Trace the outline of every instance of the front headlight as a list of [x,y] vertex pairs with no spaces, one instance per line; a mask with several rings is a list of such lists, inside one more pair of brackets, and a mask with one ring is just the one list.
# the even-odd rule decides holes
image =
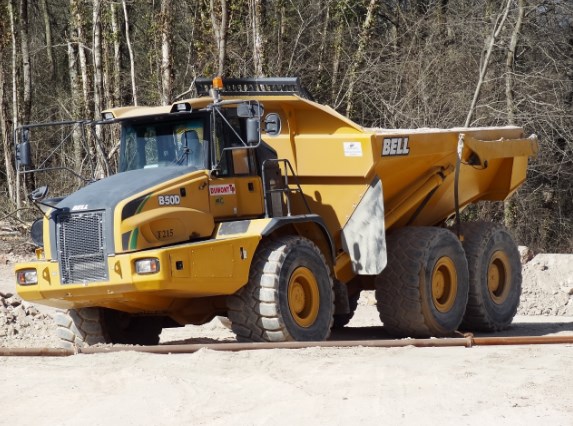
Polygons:
[[27,285],[34,285],[38,283],[37,274],[37,273],[36,269],[23,269],[25,270],[20,270],[16,272],[16,276],[18,285],[26,286]]
[[147,258],[143,259],[135,260],[135,267],[136,273],[142,275],[149,274],[153,274],[159,272],[160,266],[159,259],[155,258]]

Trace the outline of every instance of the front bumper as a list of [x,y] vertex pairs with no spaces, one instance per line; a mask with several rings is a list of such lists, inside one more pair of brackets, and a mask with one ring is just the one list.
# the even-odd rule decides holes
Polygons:
[[[38,283],[33,285],[24,285],[16,284],[17,292],[23,299],[64,309],[94,306],[120,307],[125,310],[140,311],[159,311],[168,310],[174,299],[202,297],[233,294],[247,283],[251,261],[260,238],[257,234],[221,240],[211,240],[131,253],[109,256],[107,260],[109,280],[102,282],[62,284],[59,262],[47,260],[17,264],[15,271],[34,269],[37,271]],[[136,274],[135,261],[149,258],[158,258],[160,267],[157,272],[149,274]]]

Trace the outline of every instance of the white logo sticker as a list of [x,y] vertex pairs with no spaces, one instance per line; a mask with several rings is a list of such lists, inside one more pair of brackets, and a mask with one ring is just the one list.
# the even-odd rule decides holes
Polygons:
[[74,205],[71,210],[74,211],[79,211],[88,210],[88,206],[87,204],[84,204],[80,205]]
[[178,195],[159,195],[158,198],[158,203],[160,206],[179,205],[180,203],[180,196]]
[[228,195],[232,195],[236,193],[236,189],[235,184],[231,183],[230,184],[220,185],[213,185],[209,187],[209,192],[211,196]]
[[396,138],[384,138],[383,143],[382,156],[391,156],[408,155],[410,151],[409,144],[409,137],[398,137]]
[[343,142],[344,151],[344,155],[347,157],[361,157],[363,156],[362,147],[361,143],[359,142]]

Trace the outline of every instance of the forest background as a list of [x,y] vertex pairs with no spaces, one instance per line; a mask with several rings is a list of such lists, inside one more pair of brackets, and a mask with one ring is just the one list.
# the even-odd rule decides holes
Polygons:
[[[539,251],[573,253],[573,1],[569,0],[354,0],[0,0],[0,136],[4,167],[0,171],[0,215],[6,219],[31,209],[23,200],[35,183],[35,177],[18,181],[14,168],[14,129],[23,123],[99,118],[102,110],[113,106],[167,104],[189,89],[194,78],[202,76],[298,76],[317,101],[329,105],[366,127],[400,128],[519,125],[540,138],[540,153],[531,161],[526,184],[506,203],[482,203],[463,212],[467,218],[503,221],[512,231],[518,242]],[[55,160],[86,171],[92,166],[105,174],[113,172],[117,159],[117,138],[97,132],[80,145],[76,128],[72,133],[73,143]],[[59,137],[40,133],[46,154],[59,145]]]

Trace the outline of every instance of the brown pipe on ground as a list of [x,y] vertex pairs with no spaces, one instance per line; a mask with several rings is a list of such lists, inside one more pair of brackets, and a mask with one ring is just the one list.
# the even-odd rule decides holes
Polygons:
[[472,337],[473,345],[479,346],[502,345],[524,345],[547,344],[573,344],[573,336],[567,335],[557,335],[555,336],[523,336],[501,337]]
[[299,349],[311,347],[365,347],[384,348],[412,346],[417,347],[464,347],[502,345],[566,344],[573,344],[573,336],[527,336],[505,337],[474,337],[419,339],[378,340],[338,341],[310,342],[279,342],[235,343],[193,344],[146,346],[96,346],[81,348],[77,348],[77,351],[64,349],[50,348],[0,348],[0,356],[68,356],[76,354],[91,354],[130,351],[160,354],[174,354],[193,353],[201,349],[208,349],[218,351],[232,351],[274,349]]
[[59,348],[0,348],[0,356],[27,356],[60,357],[73,355],[77,353],[72,350],[65,349]]

